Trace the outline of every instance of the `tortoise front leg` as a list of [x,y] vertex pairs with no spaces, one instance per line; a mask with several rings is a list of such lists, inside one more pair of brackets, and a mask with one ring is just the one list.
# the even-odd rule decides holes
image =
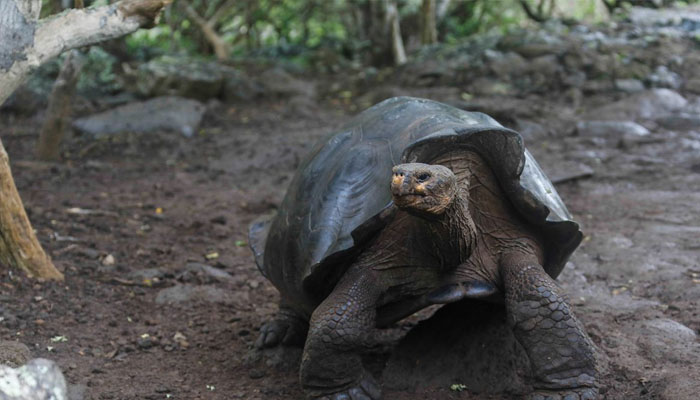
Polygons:
[[513,327],[516,338],[524,348],[530,359],[536,381],[534,386],[537,390],[530,399],[560,399],[585,400],[597,398],[596,379],[597,375],[593,344],[585,333],[582,325],[573,314],[562,290],[532,257],[518,255],[504,258],[500,269],[505,286],[505,298],[509,324]]
[[309,396],[314,399],[345,400],[378,400],[381,396],[380,389],[370,374],[364,370],[360,356],[360,351],[372,345],[375,328],[376,301],[381,291],[371,271],[356,271],[356,273],[347,273],[328,297],[317,307],[312,316],[301,365],[300,376],[302,385]]

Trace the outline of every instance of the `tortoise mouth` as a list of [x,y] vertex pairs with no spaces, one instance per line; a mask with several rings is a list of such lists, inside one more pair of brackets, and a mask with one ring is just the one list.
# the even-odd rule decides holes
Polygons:
[[410,194],[396,194],[396,192],[393,196],[394,203],[400,208],[409,207],[421,203],[426,196],[425,194],[412,193]]

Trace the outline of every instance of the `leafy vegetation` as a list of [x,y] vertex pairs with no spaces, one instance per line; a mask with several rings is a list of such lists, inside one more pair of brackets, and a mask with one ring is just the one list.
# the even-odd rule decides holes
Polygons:
[[[392,39],[387,26],[387,10],[390,5],[395,5],[399,15],[400,37],[409,56],[420,49],[426,0],[179,0],[166,10],[159,25],[152,29],[139,31],[126,38],[124,46],[132,59],[146,60],[165,54],[199,57],[217,57],[221,60],[246,58],[283,59],[304,65],[328,63],[330,56],[335,64],[349,63],[380,66],[391,62]],[[669,0],[434,0],[437,8],[435,15],[438,41],[445,43],[457,43],[474,34],[492,31],[505,31],[554,19],[600,21],[631,6],[666,6],[672,3],[682,5],[700,1],[673,2]],[[64,2],[60,0],[44,0],[45,10],[59,9]],[[94,0],[87,5],[102,3],[107,0]],[[112,79],[106,75],[99,78],[103,81]],[[97,62],[100,55],[90,55]]]

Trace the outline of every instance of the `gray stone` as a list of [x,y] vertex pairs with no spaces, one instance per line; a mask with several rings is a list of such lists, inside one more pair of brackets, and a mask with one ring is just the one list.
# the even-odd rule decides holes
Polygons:
[[184,284],[180,284],[159,291],[155,300],[157,304],[176,304],[200,302],[213,303],[218,303],[230,305],[245,305],[248,301],[248,292],[241,291],[236,293],[209,285],[199,286]]
[[157,286],[157,284],[162,283],[168,277],[172,277],[174,273],[164,268],[148,268],[146,269],[141,269],[132,271],[128,273],[127,278],[140,283],[147,283],[152,286]]
[[650,132],[644,127],[632,121],[579,121],[576,125],[577,132],[579,136],[588,137],[601,137],[607,139],[618,139],[639,137],[649,135]]
[[224,75],[219,65],[215,63],[178,57],[164,56],[140,65],[137,73],[135,83],[138,92],[145,96],[178,96],[205,100],[217,96],[222,89],[224,82]]
[[312,83],[300,80],[294,77],[281,68],[272,68],[262,73],[260,77],[260,81],[264,88],[266,96],[284,98],[289,98],[299,96],[311,97],[315,96],[315,87]]
[[669,360],[676,362],[681,362],[690,356],[692,352],[699,354],[700,344],[696,343],[697,336],[695,332],[691,329],[677,321],[665,318],[660,318],[642,321],[637,328],[640,334],[639,339],[639,345],[647,351],[652,359],[663,361]]
[[611,80],[607,79],[598,79],[594,80],[588,80],[583,84],[582,89],[584,93],[592,93],[607,92],[611,91],[615,88],[614,84]]
[[55,363],[49,360],[43,359],[34,359],[22,367],[14,369],[7,366],[0,366],[0,397],[4,400],[67,400],[67,389],[65,380],[63,374]]
[[508,95],[513,93],[514,91],[512,87],[509,83],[503,82],[489,78],[478,78],[473,81],[469,87],[470,88],[470,92],[479,95],[491,96],[496,95]]
[[700,114],[680,113],[678,114],[674,114],[664,117],[657,119],[656,122],[661,126],[668,129],[675,130],[695,130],[700,131]]
[[562,77],[562,83],[567,86],[577,88],[582,88],[585,84],[587,79],[586,75],[583,71],[577,70],[575,71],[566,73]]
[[23,365],[28,361],[31,356],[31,353],[28,347],[22,343],[14,341],[4,341],[0,341],[0,365],[6,365],[15,368]]
[[680,88],[682,84],[682,78],[676,73],[671,71],[665,66],[662,65],[657,67],[655,71],[645,79],[651,87],[665,88],[676,89]]
[[249,101],[264,95],[265,89],[263,85],[241,72],[232,68],[228,67],[222,70],[224,77],[222,96],[224,101]]
[[694,78],[687,80],[684,85],[684,89],[689,92],[696,94],[700,94],[700,78]]
[[655,9],[644,7],[631,7],[627,12],[627,17],[635,26],[648,26],[652,27],[665,26],[674,26],[679,28],[679,30],[684,30],[686,26],[700,25],[700,9],[696,8],[667,8]]
[[635,79],[616,79],[614,83],[617,90],[628,93],[634,93],[639,92],[645,90],[645,84],[639,80]]
[[522,73],[522,71],[526,70],[528,65],[526,60],[520,55],[514,52],[502,53],[496,51],[490,50],[490,59],[489,66],[495,75],[502,80],[506,80],[515,75]]
[[184,271],[178,275],[178,280],[185,282],[195,282],[203,284],[222,282],[235,282],[236,280],[232,275],[225,271],[206,264],[194,262],[189,262],[186,266]]
[[587,165],[579,162],[569,161],[563,161],[556,164],[556,168],[554,168],[552,173],[549,174],[550,180],[555,184],[592,177],[594,173],[593,169]]
[[198,128],[205,111],[205,106],[199,101],[177,97],[160,97],[146,101],[129,104],[83,118],[78,119],[73,122],[73,127],[83,133],[98,137],[126,132],[141,133],[148,133],[161,130],[178,132],[188,137],[193,136]]
[[539,56],[529,61],[528,66],[529,71],[538,73],[544,75],[548,79],[552,79],[556,78],[558,73],[562,71],[562,68],[558,59],[555,55],[550,54],[546,55]]
[[613,103],[593,109],[584,114],[583,118],[593,120],[622,120],[653,119],[664,116],[681,109],[687,105],[688,101],[676,92],[669,89],[661,88],[657,88],[637,93]]

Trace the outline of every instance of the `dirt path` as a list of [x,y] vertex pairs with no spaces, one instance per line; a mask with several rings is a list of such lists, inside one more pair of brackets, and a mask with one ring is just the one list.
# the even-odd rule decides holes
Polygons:
[[[17,183],[40,239],[67,277],[63,284],[35,283],[7,273],[0,280],[0,339],[19,340],[30,347],[33,356],[57,360],[70,382],[89,399],[302,399],[293,362],[295,355],[281,355],[272,368],[250,360],[250,351],[260,326],[276,309],[277,292],[257,271],[245,242],[248,223],[278,205],[298,161],[318,138],[348,118],[344,111],[320,107],[301,117],[284,112],[284,104],[259,104],[246,107],[220,106],[198,136],[188,139],[172,134],[127,135],[98,141],[72,140],[67,164],[49,166],[20,162],[31,157],[33,137],[20,134],[37,131],[37,121],[2,119],[3,140],[12,159]],[[665,128],[654,118],[634,118],[651,129],[647,136],[606,140],[593,134],[574,133],[575,122],[586,119],[584,111],[598,112],[586,104],[576,114],[556,99],[534,98],[528,101],[550,112],[527,117],[530,138],[527,143],[545,170],[555,174],[573,168],[580,173],[582,163],[593,169],[593,176],[562,182],[557,186],[573,214],[581,221],[587,237],[560,278],[598,348],[604,372],[603,389],[609,399],[637,398],[694,399],[700,390],[700,344],[698,340],[700,291],[700,133],[694,129]],[[421,394],[388,391],[388,399],[437,398],[473,399],[502,398],[435,388]],[[369,356],[369,361],[380,371],[388,353]],[[682,110],[700,113],[690,97]]]

